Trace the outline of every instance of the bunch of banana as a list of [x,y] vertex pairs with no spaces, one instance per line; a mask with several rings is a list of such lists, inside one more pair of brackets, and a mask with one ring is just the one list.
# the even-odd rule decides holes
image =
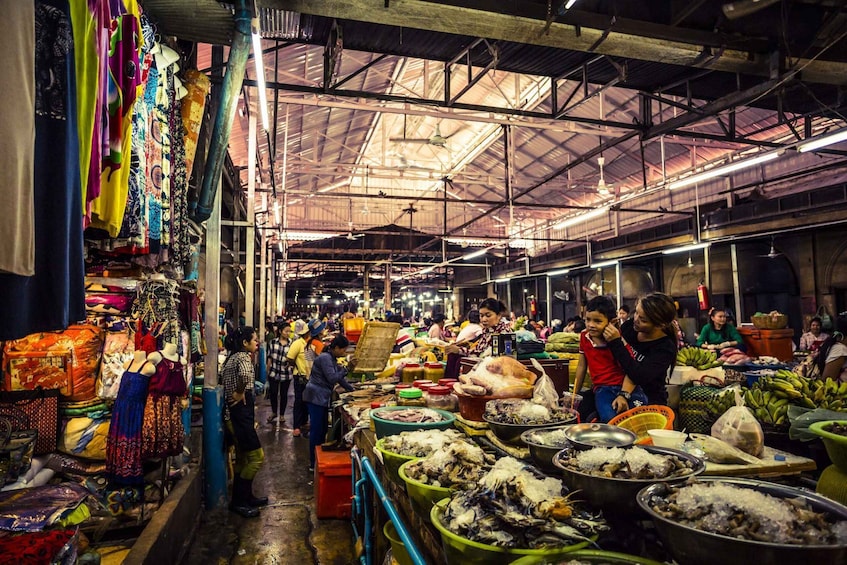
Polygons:
[[727,411],[730,407],[735,406],[735,397],[733,389],[729,388],[724,390],[719,394],[714,395],[706,401],[705,412],[710,416],[712,421],[715,421]]
[[838,411],[841,410],[847,410],[847,382],[840,383],[828,377],[825,381],[818,379],[810,380],[808,390],[811,402],[814,407]]
[[804,378],[786,369],[781,369],[771,376],[762,376],[745,394],[745,402],[761,422],[779,425],[788,423],[784,418],[788,405],[796,405],[811,409],[822,408],[833,410],[847,410],[847,383],[839,383],[832,379],[821,380]]
[[715,351],[701,349],[694,347],[684,347],[678,351],[676,361],[677,365],[681,365],[694,367],[700,370],[705,370],[723,365],[723,361],[719,361]]
[[783,426],[788,424],[787,415],[789,403],[789,399],[778,396],[775,391],[769,390],[763,390],[758,384],[752,388],[746,390],[744,395],[745,405],[752,411],[756,418],[760,423],[769,424],[775,426]]

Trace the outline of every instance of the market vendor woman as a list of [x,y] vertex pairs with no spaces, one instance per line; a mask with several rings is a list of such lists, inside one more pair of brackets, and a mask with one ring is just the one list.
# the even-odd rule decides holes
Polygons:
[[727,315],[726,310],[714,308],[710,312],[710,321],[702,328],[697,341],[697,346],[704,349],[712,349],[719,350],[733,347],[745,352],[745,348],[742,338],[734,325],[727,322]]
[[484,356],[490,349],[494,334],[507,333],[511,331],[509,323],[501,319],[507,308],[502,302],[493,298],[487,298],[480,303],[478,310],[482,331],[478,340],[472,345],[452,344],[445,347],[445,353],[476,356]]
[[631,383],[625,383],[613,404],[615,411],[625,410],[633,392],[629,387],[640,386],[646,394],[649,404],[667,405],[668,396],[666,388],[666,379],[677,355],[676,334],[673,323],[676,316],[676,307],[672,298],[666,294],[657,292],[645,296],[637,303],[634,316],[622,324],[619,331],[613,324],[607,324],[603,331],[603,336],[616,361],[620,364]]

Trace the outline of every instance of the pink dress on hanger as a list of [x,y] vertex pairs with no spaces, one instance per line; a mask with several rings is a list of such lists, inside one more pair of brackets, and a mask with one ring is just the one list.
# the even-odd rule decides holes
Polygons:
[[183,453],[184,431],[181,416],[181,399],[186,393],[183,364],[178,361],[171,361],[163,356],[156,368],[156,373],[151,377],[148,389],[148,397],[145,405],[142,444],[142,455],[144,459],[162,458]]

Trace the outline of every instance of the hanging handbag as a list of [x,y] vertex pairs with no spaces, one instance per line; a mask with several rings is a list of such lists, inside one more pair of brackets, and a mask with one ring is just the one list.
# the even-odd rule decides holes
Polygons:
[[24,474],[29,470],[32,459],[34,446],[38,435],[36,430],[13,431],[11,422],[6,418],[0,418],[0,486],[15,482],[19,476]]
[[826,332],[831,332],[833,329],[833,321],[831,316],[829,315],[825,306],[820,306],[815,314],[821,319],[821,329]]
[[34,453],[38,455],[53,452],[57,450],[59,422],[58,409],[59,391],[39,389],[31,391],[12,391],[0,392],[0,417],[7,418],[11,423],[13,431],[38,430],[38,437]]

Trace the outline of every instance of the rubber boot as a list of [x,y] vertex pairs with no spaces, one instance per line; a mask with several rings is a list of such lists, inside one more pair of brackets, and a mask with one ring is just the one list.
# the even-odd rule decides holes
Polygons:
[[246,495],[247,481],[238,476],[233,479],[232,498],[229,506],[229,510],[246,518],[253,518],[259,516],[259,511],[255,508],[249,505],[248,500]]
[[245,483],[244,491],[245,493],[245,499],[248,505],[255,508],[260,507],[267,506],[269,502],[268,497],[254,497],[252,489],[253,479],[242,479]]

